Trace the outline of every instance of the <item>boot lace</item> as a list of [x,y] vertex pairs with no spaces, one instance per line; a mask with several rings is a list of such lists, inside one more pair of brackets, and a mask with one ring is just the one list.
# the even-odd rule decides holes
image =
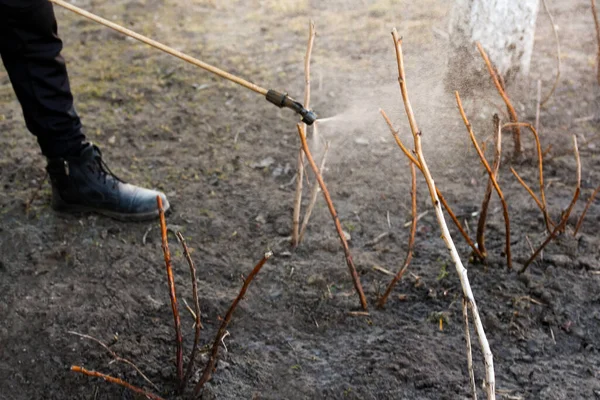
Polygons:
[[108,166],[104,161],[100,149],[94,145],[95,154],[96,152],[94,159],[96,162],[97,169],[95,170],[98,179],[102,179],[102,180],[105,185],[107,181],[107,177],[113,178],[113,189],[117,187],[118,182],[127,183],[112,172]]

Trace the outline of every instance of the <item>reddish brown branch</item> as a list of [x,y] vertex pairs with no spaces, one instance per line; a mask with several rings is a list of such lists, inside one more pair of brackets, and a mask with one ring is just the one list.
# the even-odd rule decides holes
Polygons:
[[379,300],[377,306],[379,308],[383,308],[392,290],[405,273],[412,259],[417,223],[417,191],[416,170],[415,163],[409,161],[411,172],[411,204],[412,218],[410,234],[406,258],[402,267],[394,277],[388,286],[383,296]]
[[573,236],[576,236],[583,222],[585,216],[589,208],[596,196],[600,190],[600,186],[598,186],[594,191],[588,200],[581,215],[578,220]]
[[222,322],[220,327],[216,335],[213,343],[209,360],[198,383],[195,387],[193,395],[197,397],[203,387],[210,379],[218,361],[218,354],[219,346],[226,332],[227,327],[238,304],[244,296],[250,284],[269,258],[272,256],[273,252],[267,252],[263,257],[255,266],[251,272],[245,280],[243,285],[238,295],[234,300],[229,308],[225,317]]
[[157,202],[159,213],[161,233],[162,242],[162,246],[164,257],[168,280],[168,284],[176,335],[176,365],[178,382],[181,384],[183,380],[183,366],[182,343],[182,338],[179,314],[172,267],[171,256],[168,244],[166,221],[161,197],[157,195]]
[[539,181],[541,201],[542,206],[540,211],[542,211],[548,232],[550,232],[555,225],[548,214],[546,198],[545,194],[545,190],[543,170],[543,159],[544,155],[542,151],[539,135],[536,129],[529,123],[508,123],[503,125],[503,128],[508,127],[522,126],[528,128],[533,134],[536,145],[536,150],[538,159]]
[[557,69],[557,73],[552,87],[550,91],[541,103],[541,106],[544,106],[550,99],[554,93],[558,84],[560,79],[561,69],[561,55],[560,42],[557,28],[555,24],[553,16],[547,4],[546,0],[542,0],[542,3],[551,23],[556,44],[556,53]]
[[[505,91],[486,53],[481,44],[477,41],[477,46],[480,53],[486,65],[490,75],[497,90],[500,95],[504,101],[506,105],[509,112],[511,122],[518,122],[518,118],[516,112]],[[520,136],[520,130],[518,126],[515,126],[513,130],[513,137],[515,149],[514,148],[515,156],[521,155],[522,150]]]
[[[300,217],[302,196],[304,168],[304,155],[302,149],[299,149],[297,164],[297,168],[298,180],[296,184],[296,189],[294,201],[292,239],[292,246],[297,247],[301,241],[299,233],[300,225]],[[311,89],[310,80],[310,66],[313,46],[316,33],[314,23],[311,19],[309,23],[309,35],[305,57],[304,65],[305,77],[305,86],[304,105],[306,109],[309,109]]]
[[577,183],[574,195],[572,200],[557,226],[554,229],[547,237],[546,239],[531,256],[525,263],[523,267],[519,272],[520,274],[526,271],[528,267],[548,244],[556,237],[557,237],[559,233],[564,232],[565,227],[571,212],[577,201],[580,193],[581,177],[581,165],[578,147],[576,137],[577,136],[573,135],[574,150],[577,164]]
[[162,397],[155,395],[144,390],[138,387],[132,385],[118,378],[107,375],[101,373],[96,371],[88,370],[80,366],[71,365],[71,371],[83,374],[88,376],[100,378],[106,381],[126,388],[134,392],[142,395],[149,399],[154,400],[164,400]]
[[[305,213],[300,231],[299,238],[299,242],[302,242],[307,227],[315,205],[318,197],[318,193],[320,189],[317,181],[315,181],[311,190],[309,203]],[[321,161],[320,169],[319,170],[322,176],[323,176],[325,169],[325,165],[330,145],[328,141],[325,146],[325,147]],[[313,125],[313,135],[317,130],[317,121]]]
[[184,390],[187,383],[192,374],[196,356],[197,354],[201,328],[202,328],[201,319],[201,311],[199,303],[196,272],[196,268],[189,251],[186,241],[181,232],[177,232],[177,236],[183,248],[184,254],[190,269],[192,284],[192,294],[194,303],[195,315],[195,335],[192,349],[184,377],[180,385],[180,391]]
[[455,95],[461,116],[469,134],[471,140],[478,154],[481,161],[484,166],[493,185],[499,197],[502,204],[505,223],[506,239],[506,249],[507,265],[509,269],[512,269],[511,244],[510,243],[510,224],[508,212],[508,207],[501,190],[493,173],[478,144],[472,129],[472,127],[468,120],[463,107],[458,91],[456,91]]
[[598,48],[597,53],[597,80],[600,85],[600,23],[599,21],[596,7],[595,0],[591,0],[591,5],[595,26],[596,29],[597,43]]
[[533,191],[527,184],[514,169],[513,167],[510,167],[510,169],[513,174],[519,182],[525,189],[530,195],[536,203],[542,212],[544,209],[543,205],[537,196]]
[[[483,260],[484,258],[480,251],[462,226],[439,189],[436,185],[435,189],[439,200],[446,211],[465,240],[472,249],[475,255],[479,260]],[[398,134],[384,110],[380,109],[380,112],[385,120],[398,146],[409,160],[416,165],[419,170],[422,171],[422,167],[416,158],[411,153],[401,141]]]
[[295,194],[294,199],[293,217],[292,238],[291,243],[294,248],[298,246],[299,242],[299,226],[301,207],[303,185],[304,171],[304,160],[303,162],[304,155],[301,147],[298,152],[297,161],[297,177]]
[[475,329],[478,335],[484,359],[486,374],[484,385],[486,390],[488,400],[492,400],[496,399],[495,392],[495,376],[493,362],[493,356],[483,326],[467,275],[467,272],[463,265],[455,245],[448,230],[440,203],[437,196],[435,184],[432,177],[423,154],[421,141],[422,133],[418,128],[411,104],[409,100],[402,52],[402,41],[394,27],[392,34],[395,46],[398,69],[398,80],[406,113],[411,129],[414,141],[414,149],[421,166],[423,174],[427,184],[429,193],[442,234],[442,238],[446,245],[455,264],[456,270],[459,276],[464,297],[467,298],[470,305],[474,321]]
[[101,346],[112,356],[115,361],[124,363],[129,365],[148,383],[156,390],[159,390],[157,386],[144,374],[141,371],[134,363],[126,359],[119,356],[113,351],[104,343],[98,339],[91,336],[72,331],[68,331],[67,333],[74,335],[93,341],[97,343]]
[[302,124],[298,123],[297,126],[298,131],[304,152],[318,182],[330,212],[332,217],[345,254],[346,262],[353,280],[354,286],[359,296],[362,309],[366,311],[368,309],[366,300],[360,280],[353,262],[352,256],[338,217],[325,183],[311,154],[306,138]]
[[[478,248],[485,258],[487,256],[485,245],[485,230],[488,208],[493,188],[493,184],[490,177],[487,184],[486,189],[482,203],[477,229],[477,238]],[[494,131],[496,143],[493,167],[493,173],[494,179],[497,179],[498,171],[500,166],[501,152],[501,134],[500,121],[498,115],[494,113]]]

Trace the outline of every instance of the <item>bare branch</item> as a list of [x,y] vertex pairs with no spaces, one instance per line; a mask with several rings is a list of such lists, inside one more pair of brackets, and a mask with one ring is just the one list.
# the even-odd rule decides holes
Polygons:
[[[512,122],[518,122],[518,118],[516,112],[505,91],[503,86],[500,81],[498,76],[495,71],[486,53],[481,44],[477,41],[477,46],[480,53],[486,65],[490,75],[498,92],[504,101],[506,105],[509,112],[510,118]],[[516,125],[513,130],[513,135],[515,150],[515,156],[521,155],[522,150],[520,136],[520,129]]]
[[244,296],[251,282],[260,271],[266,262],[273,254],[272,252],[267,252],[263,257],[255,266],[251,272],[245,280],[243,285],[238,295],[234,300],[229,308],[214,339],[209,360],[204,370],[200,380],[194,388],[194,396],[198,396],[205,383],[209,381],[212,375],[212,373],[217,363],[218,351],[219,345],[226,334],[228,325],[238,304]]
[[[554,93],[559,82],[561,71],[561,54],[560,43],[557,29],[554,20],[553,16],[548,7],[546,0],[541,0],[545,10],[550,20],[555,38],[556,44],[557,73],[554,83],[550,91],[541,103],[542,107],[548,102]],[[537,123],[536,128],[537,130]]]
[[297,127],[301,142],[308,161],[313,171],[318,182],[330,212],[343,248],[348,268],[352,277],[355,289],[359,297],[362,308],[365,312],[368,308],[366,298],[358,275],[355,268],[351,253],[335,209],[331,200],[329,193],[310,151],[303,128],[303,124],[299,123],[298,122]]
[[179,240],[183,248],[185,258],[189,266],[192,283],[192,294],[194,303],[195,333],[193,345],[192,349],[184,377],[180,385],[180,391],[184,390],[187,383],[193,372],[193,367],[197,353],[200,335],[200,331],[202,327],[201,320],[201,311],[199,303],[198,289],[197,285],[196,268],[191,256],[186,241],[180,231],[176,235]]
[[80,366],[73,365],[71,368],[71,371],[83,374],[88,376],[100,378],[106,381],[126,388],[132,391],[140,394],[151,400],[164,400],[162,397],[155,395],[144,390],[138,387],[132,385],[118,378],[107,375],[101,373],[96,371],[88,370]]
[[573,198],[566,211],[565,211],[561,220],[551,233],[549,234],[545,240],[525,263],[523,267],[519,272],[520,274],[526,271],[528,267],[548,244],[560,233],[564,231],[567,222],[571,212],[578,199],[580,193],[581,179],[581,165],[579,152],[577,144],[577,140],[575,135],[573,135],[574,150],[577,164],[577,180],[576,189]]
[[171,256],[168,245],[166,221],[161,197],[157,195],[157,202],[159,213],[161,233],[162,242],[162,246],[164,257],[168,280],[168,284],[175,329],[176,333],[176,365],[178,382],[182,384],[183,376],[182,338],[179,314],[172,267]]
[[464,296],[470,304],[476,332],[478,336],[484,359],[486,375],[486,388],[488,400],[495,400],[495,378],[493,362],[493,357],[470,285],[467,274],[447,227],[436,191],[434,182],[426,163],[422,152],[421,141],[422,134],[418,129],[409,99],[406,84],[402,51],[402,41],[398,36],[396,29],[392,31],[395,46],[398,65],[399,81],[402,96],[406,112],[412,132],[415,145],[415,149],[419,163],[422,167],[422,171],[428,186],[430,196],[435,209],[436,215],[442,234],[442,238],[446,244],[453,260],[460,280]]
[[418,217],[417,212],[417,193],[416,170],[415,163],[409,161],[411,172],[411,206],[412,220],[406,258],[402,267],[394,277],[388,286],[383,296],[379,300],[377,306],[379,308],[383,308],[392,290],[405,273],[412,259]]
[[484,166],[493,185],[499,197],[502,204],[505,223],[506,239],[506,249],[507,265],[509,269],[512,269],[512,262],[510,238],[510,223],[508,213],[508,207],[503,194],[497,182],[496,178],[480,148],[474,135],[471,124],[469,122],[466,115],[458,92],[455,92],[455,95],[461,116],[469,134],[471,140],[478,154],[481,161]]
[[134,363],[126,359],[119,356],[113,351],[104,343],[98,339],[91,336],[72,331],[68,331],[67,333],[74,335],[93,341],[97,343],[101,346],[112,356],[115,361],[124,363],[129,365],[136,370],[139,375],[157,391],[159,390],[157,386],[144,374],[141,371]]

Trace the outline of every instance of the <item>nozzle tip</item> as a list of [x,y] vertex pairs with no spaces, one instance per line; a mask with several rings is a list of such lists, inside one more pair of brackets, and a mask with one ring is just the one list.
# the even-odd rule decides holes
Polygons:
[[309,110],[309,111],[304,114],[303,113],[303,117],[302,122],[303,122],[308,125],[312,125],[317,119],[317,115],[312,111]]

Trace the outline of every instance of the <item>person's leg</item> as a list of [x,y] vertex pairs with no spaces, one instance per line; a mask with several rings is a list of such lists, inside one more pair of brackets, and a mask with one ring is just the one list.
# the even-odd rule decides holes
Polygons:
[[112,174],[102,159],[102,154],[96,146],[86,142],[81,129],[81,123],[74,109],[66,67],[61,55],[62,43],[57,34],[57,25],[51,3],[47,0],[0,0],[0,53],[18,99],[21,104],[27,127],[37,138],[42,151],[48,160],[47,168],[52,186],[52,205],[55,210],[72,212],[92,211],[123,220],[143,220],[153,218],[158,214],[156,197],[161,195],[165,211],[169,209],[169,203],[163,193],[125,183]]
[[46,0],[4,0],[0,0],[0,53],[17,97],[22,107],[27,127],[37,138],[43,154],[50,158],[76,154],[82,149],[85,137],[81,129],[81,123],[73,107],[73,97],[70,90],[69,80],[64,60],[60,54],[63,42],[57,37],[57,26],[52,5]]

